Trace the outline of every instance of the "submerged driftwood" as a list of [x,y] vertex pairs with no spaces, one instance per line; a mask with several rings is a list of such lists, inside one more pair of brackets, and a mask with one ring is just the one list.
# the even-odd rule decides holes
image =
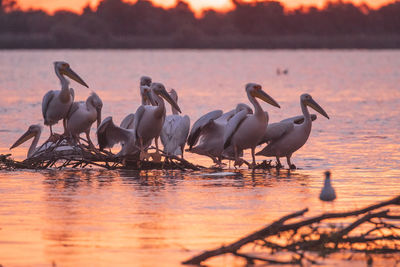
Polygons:
[[83,144],[71,146],[67,140],[63,138],[54,143],[45,143],[30,157],[22,161],[17,161],[10,158],[11,154],[0,155],[0,169],[4,170],[25,169],[39,169],[56,168],[60,169],[65,168],[82,168],[95,166],[111,170],[120,169],[143,170],[157,170],[168,169],[191,170],[200,170],[203,166],[195,165],[179,157],[172,155],[167,155],[161,151],[161,155],[165,160],[160,162],[145,160],[139,160],[138,156],[118,157],[114,154],[108,151],[102,151],[90,147],[82,142]]
[[[287,222],[304,215],[309,209],[305,209],[285,216],[265,227],[232,243],[203,253],[183,262],[183,264],[198,265],[210,258],[225,254],[231,254],[246,259],[249,264],[254,264],[256,261],[273,264],[301,265],[307,263],[315,264],[321,259],[338,252],[350,259],[357,254],[363,254],[369,264],[373,261],[373,255],[385,254],[400,258],[400,213],[393,214],[391,210],[382,208],[390,206],[400,206],[400,195],[392,199],[354,211],[338,213],[326,213],[319,216],[293,222]],[[247,245],[252,245],[258,248],[257,253],[241,252],[242,248]]]

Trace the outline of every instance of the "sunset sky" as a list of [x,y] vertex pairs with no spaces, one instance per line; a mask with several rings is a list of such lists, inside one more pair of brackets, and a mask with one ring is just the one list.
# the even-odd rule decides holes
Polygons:
[[[67,0],[69,1],[61,0],[18,0],[19,6],[24,9],[33,8],[43,8],[51,12],[58,9],[66,9],[73,10],[78,12],[88,3],[95,7],[100,0]],[[191,6],[195,11],[200,12],[202,9],[211,7],[216,9],[225,10],[231,7],[231,0],[186,0]],[[282,0],[280,1],[288,7],[296,7],[300,5],[315,5],[322,6],[327,0]],[[351,2],[358,4],[364,2],[373,7],[376,7],[389,2],[394,2],[391,0],[352,0]],[[169,6],[173,5],[177,0],[153,0],[151,1],[157,5],[164,6]],[[131,1],[135,3],[135,0]]]

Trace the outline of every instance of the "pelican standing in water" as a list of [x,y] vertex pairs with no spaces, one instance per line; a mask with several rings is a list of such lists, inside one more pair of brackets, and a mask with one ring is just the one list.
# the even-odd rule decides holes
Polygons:
[[[228,148],[224,151],[224,139],[223,139],[225,128],[229,120],[237,113],[244,111],[248,114],[253,114],[252,110],[247,104],[239,103],[236,108],[228,112],[224,113],[220,110],[211,111],[198,119],[193,125],[187,142],[189,146],[189,152],[207,156],[211,158],[217,167],[222,167],[223,152],[233,157],[233,151],[232,147]],[[198,141],[199,141],[199,145],[195,146]]]
[[178,105],[171,97],[166,90],[163,84],[159,83],[152,83],[151,88],[150,100],[154,102],[155,106],[145,105],[140,106],[135,113],[134,128],[136,132],[136,135],[141,152],[141,159],[147,157],[147,153],[144,151],[146,144],[151,143],[152,139],[155,139],[156,153],[153,157],[157,161],[159,161],[161,157],[158,146],[158,137],[160,136],[162,128],[164,123],[166,112],[165,106],[164,99],[174,108],[180,113],[182,113]]
[[228,121],[224,135],[224,149],[225,149],[232,145],[234,150],[235,160],[234,166],[240,165],[244,162],[243,159],[239,158],[239,153],[243,150],[249,148],[251,149],[252,159],[252,163],[249,167],[255,167],[255,148],[265,133],[265,129],[268,123],[268,118],[267,114],[256,99],[256,97],[276,107],[280,108],[279,104],[275,100],[262,90],[261,85],[253,83],[246,84],[246,91],[249,101],[254,105],[254,114],[248,114],[245,112],[239,112]]
[[86,102],[82,101],[73,103],[69,113],[67,117],[67,133],[73,137],[75,141],[79,143],[79,135],[84,132],[85,133],[90,147],[94,148],[93,144],[90,137],[90,130],[93,123],[97,120],[97,127],[99,127],[101,120],[101,113],[103,105],[102,101],[98,95],[94,92],[87,98]]
[[324,186],[323,187],[319,196],[320,200],[325,201],[332,201],[336,199],[336,194],[334,189],[331,184],[331,180],[330,178],[331,174],[330,171],[326,171],[325,174]]
[[[100,150],[103,150],[105,148],[112,148],[115,144],[120,143],[122,147],[116,156],[121,157],[129,155],[134,155],[141,151],[140,150],[136,143],[137,143],[136,132],[134,128],[134,119],[136,115],[132,114],[132,120],[129,124],[125,125],[121,125],[120,127],[116,126],[113,121],[111,116],[107,117],[103,121],[99,126],[97,130],[97,134],[98,142]],[[151,101],[150,89],[146,88],[143,92],[142,98],[144,96]],[[150,143],[146,144],[150,146]]]
[[[150,77],[146,76],[142,76],[140,80],[140,89],[141,101],[142,105],[151,105],[149,98],[147,95],[146,90],[150,90],[150,85],[151,87],[152,80]],[[134,117],[135,113],[129,113],[121,122],[120,127],[127,129],[132,129],[133,127]]]
[[178,112],[181,112],[179,107],[170,96],[161,83],[153,83],[151,86],[151,91],[146,93],[150,100],[156,106],[146,105],[142,105],[136,110],[133,129],[126,129],[116,126],[112,121],[111,116],[105,119],[98,128],[97,133],[100,149],[111,147],[115,144],[120,142],[124,142],[124,145],[117,156],[133,155],[140,152],[140,158],[141,160],[147,157],[145,150],[151,143],[152,139],[156,139],[155,141],[157,152],[153,157],[156,161],[160,159],[160,154],[158,148],[158,141],[157,139],[160,135],[163,125],[165,117],[165,106],[163,98],[169,102]]
[[[51,140],[47,140],[44,144],[37,148],[37,145],[41,136],[42,128],[40,125],[31,125],[28,129],[10,148],[10,150],[22,144],[32,138],[34,138],[31,144],[27,153],[27,158],[31,158],[31,157],[39,155],[44,152],[49,148],[55,145],[57,143],[52,142]],[[74,148],[65,144],[68,144],[65,141],[63,145],[61,142],[60,146],[58,146],[53,150],[58,151],[70,151],[74,150]]]
[[309,112],[307,106],[309,106],[324,116],[329,119],[329,116],[309,94],[302,94],[300,97],[300,103],[304,118],[304,121],[300,124],[286,120],[275,124],[270,127],[267,127],[266,133],[261,142],[268,142],[268,145],[256,154],[270,157],[275,156],[277,161],[278,166],[282,166],[279,159],[281,157],[286,157],[288,165],[290,169],[295,169],[296,167],[290,160],[293,153],[302,147],[307,141],[311,131],[312,125],[312,117]]
[[87,88],[88,86],[70,67],[68,63],[60,61],[54,62],[54,63],[55,72],[61,83],[61,90],[54,91],[52,90],[47,92],[43,98],[42,105],[42,112],[44,120],[44,124],[50,126],[50,134],[53,136],[52,125],[56,124],[59,120],[63,119],[64,133],[66,130],[66,118],[74,99],[74,90],[69,88],[69,81],[63,76],[66,76],[74,80]]
[[[183,159],[184,147],[189,133],[190,125],[190,119],[188,115],[182,116],[178,114],[178,110],[171,106],[172,115],[166,116],[164,124],[160,135],[162,144],[163,144],[165,153],[169,155],[180,155]],[[176,104],[178,103],[178,97],[176,91],[172,88],[169,93],[169,94]]]

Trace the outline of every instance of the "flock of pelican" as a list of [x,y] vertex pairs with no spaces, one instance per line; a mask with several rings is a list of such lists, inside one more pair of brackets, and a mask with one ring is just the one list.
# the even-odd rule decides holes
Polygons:
[[[88,87],[81,77],[73,71],[68,63],[59,61],[54,63],[55,72],[61,83],[61,90],[47,92],[43,98],[42,111],[44,122],[50,129],[50,141],[54,136],[52,126],[63,120],[64,135],[74,144],[80,144],[80,134],[85,133],[90,147],[96,148],[90,138],[90,130],[93,123],[97,120],[97,137],[100,150],[107,148],[111,148],[116,144],[121,144],[121,149],[116,156],[137,155],[142,161],[151,157],[156,161],[162,160],[158,140],[163,144],[163,153],[183,157],[184,151],[209,156],[218,167],[223,166],[222,160],[233,160],[235,167],[247,163],[250,169],[256,165],[255,156],[276,157],[277,163],[281,167],[280,157],[286,157],[289,168],[297,168],[291,162],[291,155],[306,143],[311,131],[312,121],[316,119],[316,115],[309,113],[308,106],[329,119],[328,115],[318,103],[308,94],[300,95],[300,104],[303,115],[286,119],[280,122],[269,124],[268,114],[258,102],[263,101],[275,107],[280,108],[279,104],[262,89],[261,85],[254,83],[248,83],[245,87],[245,92],[253,108],[241,102],[233,109],[225,113],[221,110],[214,110],[202,116],[190,127],[190,120],[187,115],[180,116],[181,110],[178,104],[178,94],[173,88],[168,92],[162,83],[152,82],[151,77],[143,76],[140,80],[140,88],[141,104],[134,113],[129,114],[124,118],[119,126],[114,123],[112,117],[107,117],[102,122],[101,115],[103,104],[101,99],[96,93],[92,93],[85,102],[74,102],[74,90],[69,87],[69,78],[84,86]],[[28,130],[12,145],[10,149],[20,145],[34,136],[34,139],[28,151],[28,158],[34,154],[41,132],[41,125],[31,125]],[[243,158],[243,152],[246,148],[251,150],[252,162],[248,164]],[[147,151],[154,139],[156,152],[149,155]],[[255,152],[256,147],[263,144],[267,144],[260,152]],[[167,115],[166,101],[171,107],[171,115]],[[189,149],[183,150],[187,142]]]

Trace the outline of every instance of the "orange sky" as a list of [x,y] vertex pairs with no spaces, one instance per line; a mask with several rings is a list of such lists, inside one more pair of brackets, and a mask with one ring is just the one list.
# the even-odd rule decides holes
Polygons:
[[[19,6],[25,9],[32,7],[35,8],[42,8],[46,9],[51,12],[58,9],[67,9],[77,11],[79,11],[88,3],[95,7],[100,0],[31,0],[18,0]],[[186,0],[186,2],[189,2],[193,9],[199,12],[203,9],[211,7],[217,9],[221,9],[225,10],[231,7],[231,0]],[[325,0],[282,0],[280,1],[288,7],[295,7],[301,5],[312,5],[310,4],[321,6],[327,1]],[[389,2],[393,2],[393,0],[346,0],[358,4],[364,2],[373,7],[376,7]],[[152,2],[158,5],[165,6],[170,6],[174,4],[177,0],[152,0]],[[136,0],[129,0],[133,2]]]

